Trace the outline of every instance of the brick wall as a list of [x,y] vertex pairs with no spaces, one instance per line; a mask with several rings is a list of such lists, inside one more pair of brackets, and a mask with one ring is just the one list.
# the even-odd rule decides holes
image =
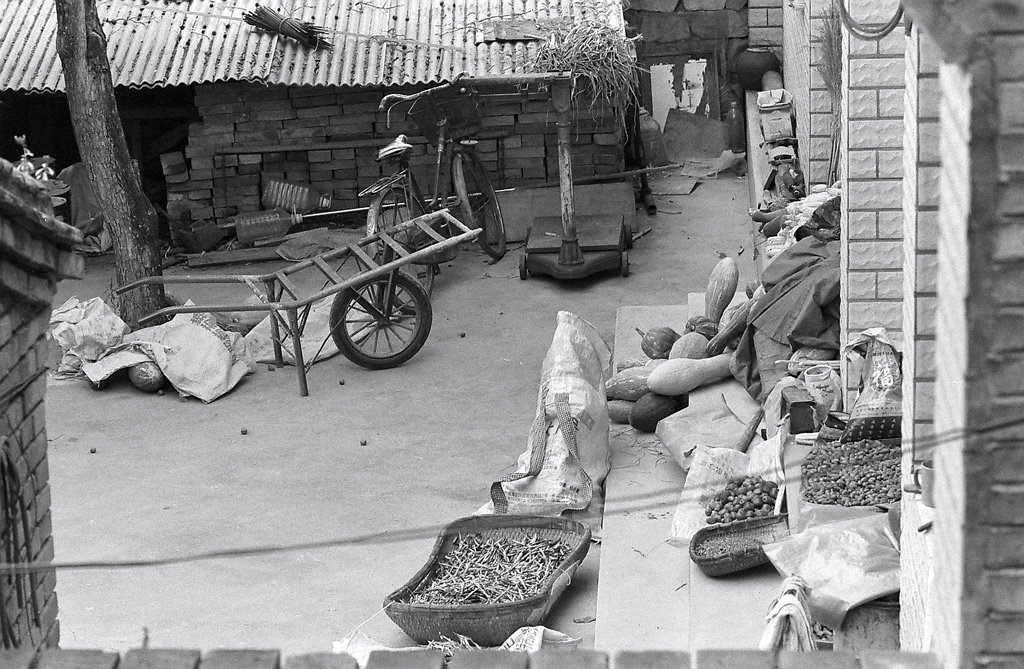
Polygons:
[[[916,28],[907,42],[905,58],[904,153],[903,211],[904,215],[903,318],[904,343],[903,382],[903,481],[910,482],[914,461],[929,457],[925,451],[915,455],[914,441],[931,435],[936,364],[934,314],[937,284],[937,192],[927,184],[927,176],[940,168],[938,56],[932,39]],[[918,496],[905,496],[902,504],[904,517],[912,521],[905,526],[901,542],[901,648],[926,649],[930,643],[927,609],[932,605],[931,581],[934,563],[930,536],[916,531],[920,519]],[[923,189],[918,186],[923,179],[926,183]]]
[[[844,31],[841,157],[843,226],[841,244],[841,337],[844,344],[854,335],[869,327],[885,327],[897,341],[901,337],[902,315],[903,216],[902,211],[903,151],[904,33],[898,29],[880,42],[857,40]],[[863,22],[882,23],[893,10],[890,4],[873,0],[856,0],[850,4],[850,12]],[[849,384],[856,384],[852,374],[845,374]]]
[[[872,669],[934,669],[934,659],[927,655],[876,651],[865,651],[858,654],[839,652],[804,653],[721,650],[703,650],[690,654],[672,651],[622,651],[616,652],[550,650],[528,653],[483,650],[456,653],[447,664],[448,669],[692,669]],[[46,650],[34,658],[29,654],[0,651],[0,667],[12,669],[283,669],[357,669],[356,660],[344,654],[317,654],[293,656],[283,659],[276,650],[215,650],[202,655],[198,650],[138,649],[129,651],[122,658],[116,654],[95,650]],[[365,669],[442,669],[443,657],[440,651],[419,649],[408,651],[376,651],[370,655]]]
[[833,121],[833,102],[818,68],[822,56],[820,36],[824,17],[831,4],[828,0],[804,0],[785,4],[783,9],[784,23],[783,62],[785,87],[793,95],[797,122],[797,134],[801,166],[809,183],[823,183],[827,177],[831,147],[831,133]]
[[784,40],[784,0],[749,0],[749,46],[765,46],[778,48],[783,46]]
[[[20,562],[51,561],[54,554],[51,524],[44,397],[46,386],[47,331],[51,304],[58,278],[83,275],[82,259],[67,250],[82,239],[78,231],[53,219],[49,196],[36,182],[13,170],[11,164],[0,159],[0,274],[0,442],[2,449],[0,472],[4,477],[1,494],[4,516],[15,521],[0,521],[0,538],[6,559]],[[3,647],[55,646],[59,639],[54,572],[0,578],[0,604],[8,621],[3,632]]]
[[[227,219],[235,214],[259,210],[261,174],[306,183],[335,198],[334,209],[369,205],[356,194],[391,169],[374,161],[374,152],[401,132],[409,135],[416,147],[412,166],[425,191],[432,184],[434,154],[413,124],[405,120],[402,111],[395,112],[389,129],[386,114],[375,111],[385,91],[328,87],[263,87],[242,82],[197,85],[195,100],[202,122],[191,125],[185,156],[164,156],[169,214],[179,220]],[[510,100],[484,102],[483,138],[476,147],[496,187],[526,186],[558,182],[556,116],[547,100],[513,96]],[[612,110],[581,101],[573,123],[573,168],[575,178],[623,170],[622,136]]]

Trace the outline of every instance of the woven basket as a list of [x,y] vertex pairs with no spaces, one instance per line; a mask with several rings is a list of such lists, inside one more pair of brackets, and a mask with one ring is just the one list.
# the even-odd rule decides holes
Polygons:
[[[520,627],[541,625],[555,602],[569,584],[572,576],[588,552],[591,535],[590,530],[580,522],[557,517],[502,515],[483,515],[464,518],[452,522],[442,530],[425,565],[404,585],[384,599],[385,612],[408,636],[421,643],[462,634],[482,646],[499,646]],[[485,537],[536,535],[542,539],[561,540],[573,546],[572,550],[544,584],[541,594],[516,602],[499,604],[474,604],[455,606],[408,604],[407,600],[416,587],[431,576],[441,560],[450,550],[455,537],[463,534],[479,534]]]
[[[769,561],[761,546],[781,540],[789,535],[787,520],[788,514],[776,515],[749,519],[706,527],[697,531],[691,539],[689,551],[691,558],[706,575],[714,577],[741,571],[765,564]],[[728,538],[747,545],[728,552],[717,554],[701,555],[701,550],[714,541],[721,538]]]

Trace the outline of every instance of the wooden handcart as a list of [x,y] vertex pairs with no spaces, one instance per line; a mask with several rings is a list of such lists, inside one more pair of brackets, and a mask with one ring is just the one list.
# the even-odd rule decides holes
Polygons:
[[[300,395],[308,396],[307,371],[301,340],[310,310],[315,303],[334,295],[330,318],[330,333],[342,354],[357,364],[370,369],[383,369],[400,365],[415,355],[425,342],[431,326],[432,312],[429,296],[417,279],[401,268],[473,239],[482,232],[478,229],[470,229],[444,209],[409,220],[367,236],[357,242],[320,254],[267,274],[232,274],[148,277],[117,288],[118,295],[146,284],[204,284],[239,283],[248,285],[260,299],[260,303],[198,305],[190,304],[161,309],[141,319],[145,323],[182,313],[263,312],[269,313],[276,367],[283,366],[282,335],[291,337]],[[307,270],[318,271],[326,280],[322,289],[304,297],[294,278],[296,274]],[[358,270],[353,276],[343,277],[338,271],[347,261],[354,261]]]

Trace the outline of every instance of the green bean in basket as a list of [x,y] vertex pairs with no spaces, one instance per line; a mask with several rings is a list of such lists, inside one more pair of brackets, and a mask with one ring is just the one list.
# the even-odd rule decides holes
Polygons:
[[409,596],[408,603],[452,606],[470,604],[496,604],[516,602],[542,593],[545,582],[570,553],[573,547],[559,540],[543,539],[535,535],[483,537],[480,533],[455,536],[450,549],[440,560],[433,574],[418,585]]

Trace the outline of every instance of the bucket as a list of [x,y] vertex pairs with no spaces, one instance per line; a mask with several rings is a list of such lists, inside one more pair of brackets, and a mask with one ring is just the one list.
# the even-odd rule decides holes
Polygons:
[[899,631],[900,605],[898,599],[894,601],[884,598],[869,602],[853,608],[847,614],[840,629],[834,630],[834,650],[860,651],[865,650],[900,650]]

